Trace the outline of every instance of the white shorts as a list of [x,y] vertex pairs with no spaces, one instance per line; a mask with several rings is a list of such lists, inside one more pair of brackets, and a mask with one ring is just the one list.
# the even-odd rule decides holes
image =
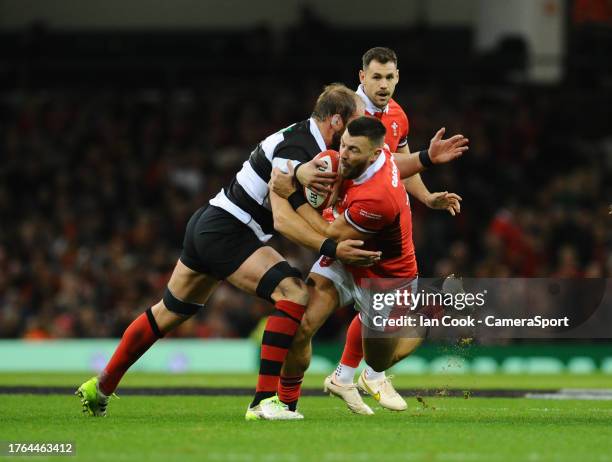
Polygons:
[[[337,260],[332,260],[327,257],[320,257],[311,268],[311,272],[322,276],[332,281],[338,293],[340,307],[346,306],[354,303],[355,310],[359,311],[362,323],[370,327],[374,325],[372,318],[374,315],[387,317],[391,316],[392,307],[376,311],[373,310],[372,303],[373,292],[372,289],[359,287],[355,282],[351,273],[346,269],[342,263]],[[406,289],[416,293],[418,281],[416,277],[407,284]]]

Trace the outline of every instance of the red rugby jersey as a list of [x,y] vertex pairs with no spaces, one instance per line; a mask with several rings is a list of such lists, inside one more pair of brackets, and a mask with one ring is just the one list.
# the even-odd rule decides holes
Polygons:
[[382,251],[380,263],[366,268],[346,265],[346,267],[353,275],[357,284],[364,278],[414,278],[417,274],[417,265],[412,235],[412,221],[409,201],[391,152],[385,148],[375,162],[359,177],[353,180],[345,180],[342,185],[340,199],[336,205],[336,211],[343,214],[348,222],[358,230],[372,236],[364,244],[364,249]]
[[409,121],[407,116],[399,104],[395,100],[391,99],[385,108],[381,110],[374,105],[364,92],[361,84],[356,92],[362,99],[366,107],[365,114],[378,117],[385,126],[386,130],[385,143],[388,145],[391,152],[397,152],[397,149],[406,145],[409,131]]

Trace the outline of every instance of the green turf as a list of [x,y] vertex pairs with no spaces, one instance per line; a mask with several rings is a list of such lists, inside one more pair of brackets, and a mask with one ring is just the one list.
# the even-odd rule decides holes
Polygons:
[[[602,388],[612,388],[612,375],[600,374],[572,375],[568,374],[541,374],[525,375],[503,374],[482,375],[464,374],[455,375],[449,374],[404,375],[394,377],[394,384],[400,388],[445,388],[478,389],[517,389]],[[129,372],[123,379],[121,386],[170,386],[179,387],[183,386],[224,387],[254,387],[257,375],[245,374],[226,375],[222,374],[153,374]],[[0,385],[72,386],[77,386],[93,374],[83,373],[0,373]],[[324,375],[306,374],[304,386],[310,388],[322,388]]]
[[[68,460],[99,461],[174,461],[318,461],[535,461],[612,461],[612,401],[553,401],[518,399],[484,399],[437,398],[426,400],[427,408],[410,398],[408,412],[393,413],[375,407],[376,415],[369,417],[351,415],[337,398],[303,398],[301,408],[307,419],[299,422],[244,422],[243,415],[248,400],[243,397],[125,397],[111,402],[108,418],[92,418],[80,416],[80,404],[75,396],[0,395],[0,441],[73,441],[76,445],[77,456]],[[51,459],[37,456],[38,461]]]

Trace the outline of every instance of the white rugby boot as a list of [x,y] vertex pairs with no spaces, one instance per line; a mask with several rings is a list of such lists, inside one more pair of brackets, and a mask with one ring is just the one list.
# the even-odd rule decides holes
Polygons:
[[360,395],[356,385],[354,384],[340,384],[333,382],[333,374],[325,378],[324,385],[324,392],[339,397],[346,403],[348,408],[354,413],[364,415],[373,415],[374,413],[372,409],[365,403]]
[[364,369],[358,378],[357,385],[362,391],[368,394],[378,401],[382,407],[396,411],[402,411],[407,409],[407,403],[397,392],[394,388],[390,380],[393,376],[385,377],[379,380],[367,380]]
[[253,407],[249,407],[245,415],[245,420],[249,421],[260,420],[300,420],[304,418],[303,415],[296,411],[292,411],[288,409],[288,406],[279,400],[277,395],[264,399],[257,405]]

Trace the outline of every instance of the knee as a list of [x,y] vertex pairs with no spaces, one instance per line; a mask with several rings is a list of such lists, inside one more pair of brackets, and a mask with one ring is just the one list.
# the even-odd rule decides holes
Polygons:
[[204,307],[204,305],[185,301],[175,296],[169,288],[166,288],[163,298],[161,302],[162,305],[168,313],[172,313],[180,318],[187,319],[195,314]]
[[[156,335],[162,336],[173,330],[177,326],[190,317],[185,315],[180,315],[168,309],[162,300],[161,300],[150,308],[151,317],[149,320],[154,331],[157,330]],[[153,327],[154,323],[155,327]]]
[[302,305],[306,305],[308,302],[308,292],[306,284],[302,280],[295,277],[287,277],[281,281],[271,296],[275,302],[281,300],[287,300]]

